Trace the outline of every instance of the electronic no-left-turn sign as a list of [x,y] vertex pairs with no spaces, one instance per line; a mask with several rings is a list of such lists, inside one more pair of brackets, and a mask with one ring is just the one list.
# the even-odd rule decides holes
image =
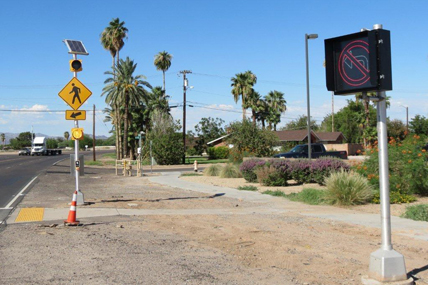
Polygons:
[[347,84],[354,87],[358,87],[363,85],[370,80],[369,48],[369,44],[365,41],[360,39],[349,42],[342,51],[339,57],[338,64],[338,69],[341,79]]

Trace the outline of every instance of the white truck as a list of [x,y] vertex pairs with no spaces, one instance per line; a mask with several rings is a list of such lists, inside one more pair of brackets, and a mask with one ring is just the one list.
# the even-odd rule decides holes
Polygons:
[[32,156],[37,155],[37,156],[44,155],[58,155],[62,154],[62,150],[58,149],[48,149],[47,146],[47,138],[45,137],[35,137],[32,144],[31,150],[31,154]]

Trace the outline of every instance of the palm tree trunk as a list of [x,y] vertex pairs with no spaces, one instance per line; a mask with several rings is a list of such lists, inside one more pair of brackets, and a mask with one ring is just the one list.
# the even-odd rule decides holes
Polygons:
[[125,108],[124,121],[124,125],[123,144],[123,155],[125,158],[128,157],[128,104],[129,104],[128,100],[128,96],[129,95],[125,94]]
[[276,124],[274,124],[274,131],[276,131]]
[[256,114],[254,110],[252,110],[252,113],[253,125],[256,126]]
[[245,121],[246,115],[246,110],[244,106],[245,106],[245,102],[244,97],[245,99],[245,94],[242,94],[242,102],[243,116],[243,121]]
[[163,71],[163,92],[164,90],[163,94],[164,98],[166,96],[166,92],[165,81],[165,71]]
[[121,132],[121,128],[122,128],[121,124],[120,107],[118,103],[116,105],[116,121],[117,127],[116,131],[117,141],[117,158],[118,160],[122,159],[122,149]]

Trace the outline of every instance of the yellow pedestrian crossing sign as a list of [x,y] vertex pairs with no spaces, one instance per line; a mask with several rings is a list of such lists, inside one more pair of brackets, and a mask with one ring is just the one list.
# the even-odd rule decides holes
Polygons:
[[71,80],[58,94],[69,106],[75,110],[78,110],[92,94],[92,92],[76,78],[75,77],[71,79]]

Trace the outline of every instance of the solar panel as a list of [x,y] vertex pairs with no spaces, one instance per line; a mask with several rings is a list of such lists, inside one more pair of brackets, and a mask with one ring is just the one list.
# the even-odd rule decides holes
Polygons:
[[72,40],[65,39],[64,42],[68,48],[70,54],[74,54],[89,55],[89,54],[83,44],[82,41]]

